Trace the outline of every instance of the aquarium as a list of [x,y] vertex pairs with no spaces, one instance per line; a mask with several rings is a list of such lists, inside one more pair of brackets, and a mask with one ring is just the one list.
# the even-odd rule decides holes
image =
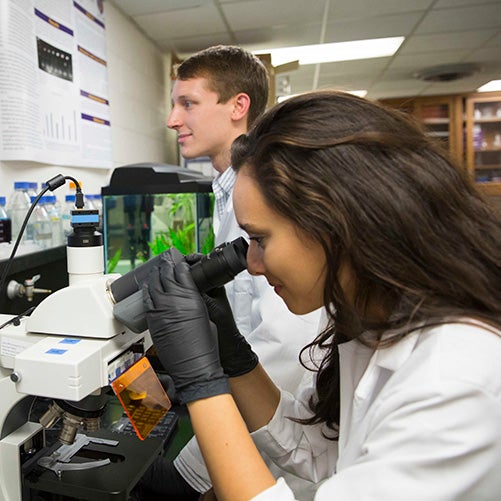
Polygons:
[[171,247],[175,247],[184,254],[199,252],[206,254],[212,250],[214,246],[212,219],[214,201],[211,184],[211,179],[198,172],[185,168],[163,164],[144,163],[123,166],[115,169],[112,174],[109,185],[101,189],[103,205],[103,227],[106,273],[125,273],[135,268],[152,257]]

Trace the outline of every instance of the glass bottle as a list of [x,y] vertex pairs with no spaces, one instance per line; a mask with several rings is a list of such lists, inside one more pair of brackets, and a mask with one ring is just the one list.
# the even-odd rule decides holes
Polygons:
[[[14,182],[14,190],[8,199],[8,204],[6,210],[11,221],[12,235],[12,240],[15,241],[19,234],[22,225],[31,205],[30,196],[28,191],[30,187],[30,183],[26,182]],[[33,235],[27,227],[23,236],[22,242],[33,241]]]
[[[51,221],[46,209],[47,197],[42,196],[35,208],[30,218],[30,226],[32,227],[33,235],[33,240],[34,242],[40,250],[46,249],[50,247],[52,238],[52,232]],[[36,197],[31,197],[32,204]]]
[[74,194],[69,194],[65,196],[65,201],[64,205],[62,209],[62,216],[61,214],[63,231],[65,240],[68,235],[72,232],[71,221],[71,211],[75,209],[76,195]]
[[10,243],[12,238],[11,237],[11,221],[6,211],[6,197],[0,196],[0,243]]
[[45,197],[46,201],[45,207],[51,223],[52,238],[51,239],[51,247],[54,247],[64,245],[65,241],[65,238],[63,230],[63,224],[60,206],[55,195],[50,195]]

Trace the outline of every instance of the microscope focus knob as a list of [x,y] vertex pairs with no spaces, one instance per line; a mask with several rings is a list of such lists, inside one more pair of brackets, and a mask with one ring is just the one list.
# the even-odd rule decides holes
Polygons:
[[21,374],[15,371],[10,374],[10,378],[12,382],[17,383],[21,381]]

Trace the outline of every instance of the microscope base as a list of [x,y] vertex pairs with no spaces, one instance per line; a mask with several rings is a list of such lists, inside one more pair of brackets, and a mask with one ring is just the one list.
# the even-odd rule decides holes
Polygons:
[[[147,469],[155,459],[163,450],[163,440],[159,438],[148,438],[141,442],[137,437],[114,433],[108,430],[101,430],[94,433],[87,433],[88,436],[120,441],[118,445],[114,447],[99,444],[91,443],[82,450],[81,461],[88,461],[94,459],[110,458],[111,463],[94,469],[75,471],[64,471],[60,479],[53,471],[34,465],[30,472],[25,473],[23,482],[25,489],[29,494],[27,500],[34,499],[57,499],[63,495],[65,500],[112,501],[127,501],[132,490]],[[48,493],[55,496],[46,497]]]

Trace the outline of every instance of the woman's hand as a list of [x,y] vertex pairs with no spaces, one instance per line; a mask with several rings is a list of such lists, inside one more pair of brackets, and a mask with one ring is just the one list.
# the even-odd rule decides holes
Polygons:
[[227,377],[224,373],[219,360],[217,337],[215,329],[211,327],[206,307],[192,278],[189,266],[184,260],[179,260],[178,250],[171,249],[162,255],[159,266],[153,269],[143,288],[143,297],[149,330],[159,358],[167,372],[171,375],[181,403],[185,403],[203,398],[230,392]]
[[[226,295],[225,288],[222,286],[202,294],[203,299],[207,308],[210,320],[216,325],[217,330],[220,360],[224,371],[229,377],[234,377],[243,375],[253,370],[259,362],[258,357],[253,351],[250,345],[238,330]],[[202,254],[191,254],[186,257],[186,262],[190,265],[196,264],[203,256]]]
[[[250,499],[274,484],[275,480],[266,466],[249,433],[249,429],[242,417],[229,390],[228,378],[224,373],[219,361],[217,334],[211,327],[206,306],[192,278],[189,266],[184,260],[175,265],[178,253],[172,249],[162,257],[160,267],[153,270],[143,289],[144,301],[149,329],[160,360],[173,379],[181,401],[187,405],[192,425],[208,468],[215,491],[219,497],[238,501]],[[258,394],[258,402],[271,400],[265,407],[267,421],[278,405],[279,394],[258,365],[255,369],[244,375],[233,379],[242,389],[242,400],[247,393],[251,402],[257,401],[254,397]],[[252,403],[253,411],[261,415],[264,411],[259,407]]]

